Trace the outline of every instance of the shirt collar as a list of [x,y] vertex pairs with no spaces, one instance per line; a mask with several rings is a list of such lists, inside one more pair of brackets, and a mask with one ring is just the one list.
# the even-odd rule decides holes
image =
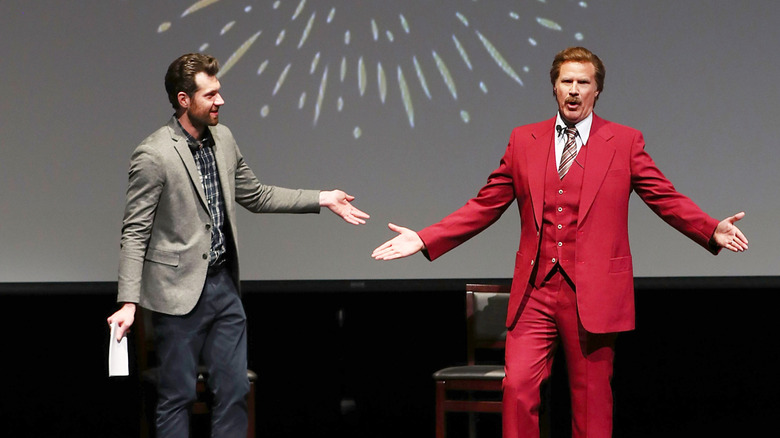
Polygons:
[[[593,120],[593,112],[591,112],[586,118],[579,122],[575,125],[578,135],[581,139],[583,144],[587,144]],[[557,126],[562,126],[560,127],[566,128],[567,126],[560,114],[561,113],[557,113],[556,120],[556,132],[558,132]]]
[[176,118],[176,123],[179,129],[184,136],[191,150],[198,150],[204,147],[209,147],[213,146],[214,142],[212,140],[210,129],[206,129],[204,132],[203,138],[200,140],[195,139],[187,130],[183,128],[180,121]]

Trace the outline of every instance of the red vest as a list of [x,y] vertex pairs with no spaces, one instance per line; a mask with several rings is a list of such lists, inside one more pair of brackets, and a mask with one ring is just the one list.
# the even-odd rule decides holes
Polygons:
[[581,191],[587,147],[583,146],[578,153],[574,162],[563,179],[559,178],[556,164],[554,147],[550,147],[549,167],[546,172],[544,201],[540,249],[536,275],[533,283],[538,289],[553,270],[559,266],[575,285],[575,261],[577,222]]

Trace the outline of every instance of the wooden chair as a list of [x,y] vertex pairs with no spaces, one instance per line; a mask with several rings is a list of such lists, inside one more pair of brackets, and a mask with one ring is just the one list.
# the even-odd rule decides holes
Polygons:
[[[505,324],[510,289],[510,285],[467,284],[466,289],[467,356],[467,365],[449,367],[436,371],[433,375],[436,385],[436,438],[446,438],[446,413],[451,412],[470,412],[469,425],[469,436],[474,437],[476,432],[474,413],[501,413],[501,401],[502,385],[505,374],[503,363],[503,354],[507,331]],[[492,350],[494,358],[490,363],[477,363],[477,353],[481,350]],[[460,395],[460,397],[449,397],[452,395]]]
[[[141,437],[155,438],[155,422],[156,390],[158,378],[151,316],[151,312],[138,307],[136,318],[133,328],[135,335],[138,365],[142,391],[142,413],[140,425]],[[190,425],[201,424],[210,425],[210,417],[212,397],[211,393],[207,386],[208,372],[205,366],[199,366],[196,387],[197,399],[191,408],[192,421]],[[248,422],[248,438],[255,438],[255,384],[257,377],[256,373],[248,369],[247,374],[250,384],[250,390],[247,396]]]

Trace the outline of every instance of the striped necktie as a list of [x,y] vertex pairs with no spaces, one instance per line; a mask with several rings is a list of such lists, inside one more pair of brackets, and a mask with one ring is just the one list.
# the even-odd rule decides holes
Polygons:
[[576,127],[568,127],[563,130],[567,136],[566,143],[563,150],[558,171],[560,179],[563,179],[571,166],[577,153],[576,146],[576,138],[577,132]]

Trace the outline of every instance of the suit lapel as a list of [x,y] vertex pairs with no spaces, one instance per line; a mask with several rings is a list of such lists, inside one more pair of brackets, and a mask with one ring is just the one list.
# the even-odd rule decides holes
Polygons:
[[199,172],[192,153],[189,147],[186,138],[180,133],[174,116],[169,123],[173,146],[181,159],[190,178],[197,192],[202,205],[208,211],[207,206],[207,202],[205,193]]
[[533,140],[531,144],[527,149],[528,174],[528,183],[537,229],[541,228],[544,200],[544,187],[549,155],[550,155],[550,148],[553,143],[553,136],[555,121],[555,117],[547,123],[542,124],[540,129],[531,133]]
[[588,142],[587,162],[585,166],[580,198],[580,202],[578,218],[578,224],[582,223],[594,201],[600,187],[608,171],[616,149],[608,142],[612,139],[613,134],[604,120],[594,114],[594,117]]

